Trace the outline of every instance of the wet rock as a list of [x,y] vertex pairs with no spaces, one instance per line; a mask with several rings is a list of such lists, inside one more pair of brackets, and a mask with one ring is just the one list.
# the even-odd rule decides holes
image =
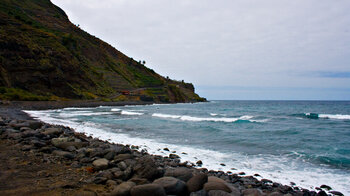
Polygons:
[[137,185],[149,184],[149,181],[147,179],[143,178],[133,177],[133,178],[128,181],[131,181],[133,182]]
[[[208,196],[234,196],[232,194],[221,190],[212,190],[208,192]],[[236,195],[239,196],[241,195]]]
[[197,167],[198,166],[202,166],[203,162],[200,160],[196,162]]
[[163,178],[156,179],[153,183],[153,184],[157,184],[163,187],[167,195],[171,194],[169,195],[175,194],[173,195],[178,195],[185,192],[186,188],[186,184],[182,181],[176,178],[172,177],[161,177]]
[[279,192],[273,192],[268,195],[269,196],[283,196],[283,194]]
[[113,187],[118,185],[116,181],[112,180],[107,180],[106,183],[107,186]]
[[328,190],[331,190],[332,188],[330,186],[326,185],[321,185],[320,188]]
[[32,145],[23,145],[21,149],[23,151],[29,151],[35,147]]
[[57,128],[51,127],[50,128],[46,128],[42,133],[45,135],[52,135],[57,136],[63,133],[62,129],[61,128]]
[[119,168],[123,171],[127,169],[127,166],[125,162],[122,161],[117,164],[118,168]]
[[192,175],[192,170],[185,167],[179,167],[175,168],[170,168],[166,169],[166,171],[164,175],[167,176],[171,176],[179,179],[185,182],[187,182],[191,177],[192,179],[193,173]]
[[105,152],[102,148],[98,147],[96,148],[94,148],[89,151],[89,155],[91,158],[96,157],[104,157],[105,153]]
[[219,164],[222,166],[227,166],[223,163]]
[[114,189],[110,195],[111,196],[129,196],[130,194],[131,189],[135,186],[137,185],[133,182],[127,181],[129,182],[124,182],[114,188]]
[[133,174],[133,171],[132,167],[128,167],[124,172],[123,170],[124,176],[124,180],[127,180],[131,178]]
[[42,152],[47,153],[51,153],[56,149],[53,147],[49,146],[45,146],[43,147],[38,151]]
[[88,157],[83,157],[85,158],[81,158],[79,161],[82,163],[91,163],[92,161],[92,159]]
[[53,145],[58,148],[60,148],[66,150],[72,150],[71,146],[74,146],[76,150],[77,149],[81,148],[87,145],[88,144],[84,142],[80,142],[72,141],[70,140],[72,139],[65,137],[61,138],[53,138],[51,141],[52,145]]
[[181,157],[175,154],[171,154],[170,153],[169,158],[174,159],[179,159]]
[[114,160],[117,162],[123,161],[127,159],[132,159],[133,157],[133,155],[131,154],[117,154],[119,155],[115,156]]
[[192,196],[208,196],[208,194],[205,190],[201,190],[199,191],[193,192],[189,195]]
[[98,177],[103,177],[108,179],[109,180],[113,178],[113,176],[112,172],[108,171],[101,171],[95,176]]
[[125,179],[125,175],[124,172],[119,170],[120,171],[114,171],[113,174],[116,179]]
[[160,185],[156,184],[147,184],[145,185],[140,185],[134,186],[131,190],[131,196],[166,196],[165,190]]
[[335,191],[329,191],[329,193],[330,193],[337,196],[344,196],[341,192]]
[[25,122],[10,122],[9,126],[13,127],[15,129],[20,130],[21,127],[29,127],[29,123]]
[[328,196],[328,194],[324,191],[323,190],[319,191],[316,195],[317,196]]
[[252,189],[247,189],[242,191],[243,196],[264,196],[265,194],[259,189],[254,189],[250,188]]
[[93,180],[94,183],[97,184],[105,184],[106,183],[108,179],[104,177],[95,177]]
[[110,151],[106,153],[104,157],[105,158],[109,160],[113,160],[116,154],[116,152],[114,151]]
[[32,140],[31,143],[33,145],[36,147],[41,148],[41,147],[45,147],[46,145],[46,143],[36,140]]
[[31,129],[28,129],[22,132],[22,138],[35,137],[41,136],[40,135],[38,132]]
[[165,151],[169,151],[169,149],[167,148],[162,149]]
[[77,150],[75,146],[69,146],[65,148],[64,149],[70,152],[76,151]]
[[261,179],[261,182],[266,183],[272,183],[270,184],[274,183],[270,180],[266,179]]
[[200,173],[194,176],[190,179],[188,180],[186,184],[187,186],[188,191],[191,192],[195,192],[201,190],[206,182],[208,181],[208,176],[206,174]]
[[18,130],[20,130],[20,132],[28,131],[29,130],[34,130],[28,127],[22,127]]
[[69,152],[59,150],[55,150],[51,153],[54,155],[60,156],[68,159],[73,159],[75,158],[74,154],[73,154]]
[[161,168],[158,168],[154,160],[149,156],[145,156],[143,157],[142,157],[138,160],[136,166],[135,164],[134,170],[137,175],[142,178],[145,178],[152,181],[152,180],[163,176],[164,172]]
[[92,164],[95,170],[102,170],[107,169],[109,165],[109,161],[107,159],[103,158],[102,159],[98,159],[94,161],[93,162]]
[[220,190],[230,193],[232,192],[230,188],[226,185],[226,183],[219,182],[215,181],[208,181],[208,182],[204,184],[204,190],[208,192],[212,190]]
[[27,122],[29,126],[28,127],[35,130],[36,129],[38,129],[42,127],[43,125],[43,123],[39,121],[27,121]]
[[209,176],[208,178],[208,182],[213,182],[226,183],[225,180],[222,179],[215,176]]

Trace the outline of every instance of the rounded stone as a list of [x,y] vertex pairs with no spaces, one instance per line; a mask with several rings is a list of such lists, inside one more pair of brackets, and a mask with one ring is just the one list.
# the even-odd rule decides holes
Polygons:
[[208,176],[205,174],[201,173],[199,174],[198,174],[194,176],[186,183],[188,191],[190,192],[194,192],[198,191],[202,189],[204,184],[208,181]]
[[157,184],[147,184],[143,185],[139,185],[135,186],[131,189],[131,196],[166,196],[165,189],[164,191],[163,187]]

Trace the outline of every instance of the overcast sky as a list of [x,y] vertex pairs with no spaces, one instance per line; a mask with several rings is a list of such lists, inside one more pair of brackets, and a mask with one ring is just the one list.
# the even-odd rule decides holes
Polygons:
[[137,60],[145,60],[147,66],[164,76],[193,83],[199,95],[212,99],[333,99],[350,100],[350,0],[190,0],[52,0],[57,5],[65,11],[74,24],[79,24],[81,28],[107,42],[127,55]]

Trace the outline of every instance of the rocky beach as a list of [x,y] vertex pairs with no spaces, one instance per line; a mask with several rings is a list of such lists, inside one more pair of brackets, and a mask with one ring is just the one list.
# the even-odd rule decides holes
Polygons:
[[[1,106],[0,113],[0,139],[0,169],[0,195],[130,195],[134,196],[151,195],[185,195],[200,196],[208,195],[212,196],[227,195],[252,195],[256,196],[265,195],[277,196],[282,195],[344,195],[338,191],[331,191],[331,187],[324,185],[317,187],[315,191],[302,189],[294,185],[283,185],[267,179],[256,179],[260,175],[247,176],[242,173],[226,173],[222,171],[211,171],[200,167],[200,162],[196,163],[181,162],[181,158],[175,152],[166,157],[151,155],[135,146],[128,146],[111,143],[87,136],[68,127],[47,124],[31,118],[21,109],[43,109],[57,107],[68,107],[67,104],[47,107],[47,103],[30,104],[26,102],[19,102]],[[86,107],[101,104],[91,102],[78,105]]]

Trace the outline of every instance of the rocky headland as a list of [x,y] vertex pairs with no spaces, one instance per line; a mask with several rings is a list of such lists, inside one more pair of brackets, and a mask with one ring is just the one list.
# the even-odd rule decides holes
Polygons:
[[283,185],[267,179],[258,180],[255,176],[247,176],[219,171],[209,171],[204,168],[200,168],[192,163],[181,162],[180,157],[174,153],[167,157],[151,155],[135,146],[127,146],[111,143],[87,136],[68,127],[50,125],[31,118],[19,109],[15,107],[0,107],[0,195],[119,195],[123,196],[164,195],[219,196],[233,196],[246,195],[257,196],[268,195],[275,196],[290,195],[321,196],[330,194],[337,195],[343,195],[338,192],[330,190],[332,188],[324,185],[314,191],[303,189],[296,186]]

